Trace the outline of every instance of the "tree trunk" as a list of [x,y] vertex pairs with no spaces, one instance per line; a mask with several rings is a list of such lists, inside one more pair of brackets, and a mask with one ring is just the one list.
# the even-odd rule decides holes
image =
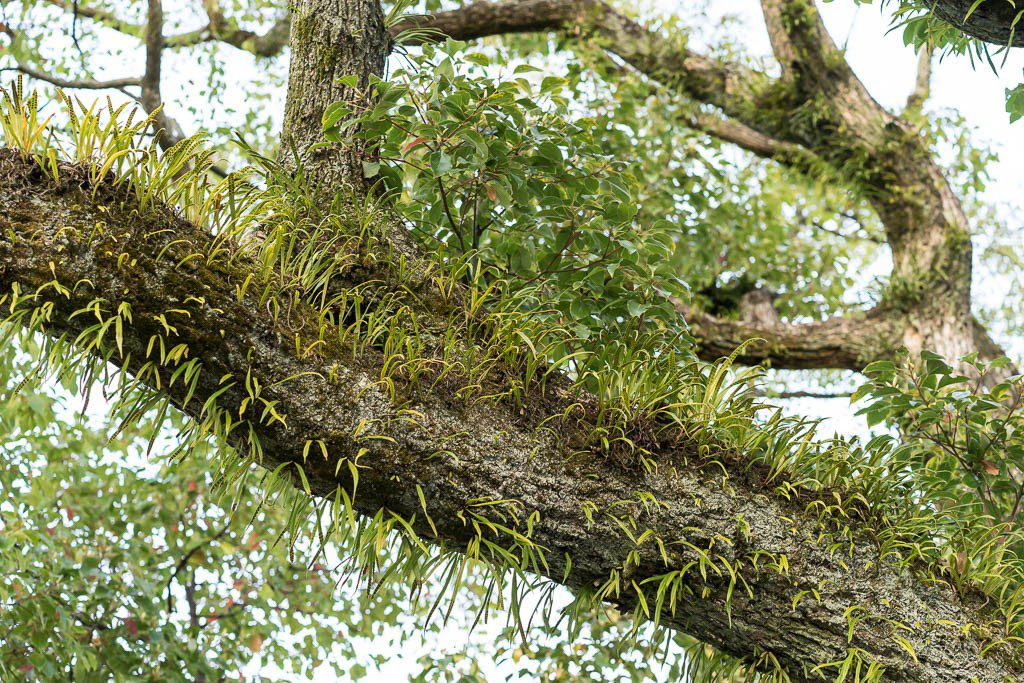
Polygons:
[[[371,103],[371,78],[382,76],[391,44],[378,0],[302,0],[294,5],[291,23],[291,54],[281,156],[283,163],[293,164],[296,158],[300,160],[306,177],[318,186],[317,191],[330,199],[338,192],[347,199],[363,196],[366,189],[362,164],[362,149],[355,142],[324,144],[322,117],[328,106],[337,102],[344,102],[357,111]],[[344,84],[338,80],[348,76],[356,77],[356,88]]]

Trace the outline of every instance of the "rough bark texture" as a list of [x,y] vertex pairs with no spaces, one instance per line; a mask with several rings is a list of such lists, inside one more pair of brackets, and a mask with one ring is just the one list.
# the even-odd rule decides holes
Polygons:
[[[327,106],[342,101],[357,110],[369,103],[370,76],[382,76],[390,44],[379,0],[319,0],[295,3],[291,24],[291,56],[281,158],[287,164],[297,154],[307,174],[326,196],[338,192],[361,195],[363,191],[362,149],[354,144],[318,145],[324,141],[322,118]],[[355,89],[338,81],[345,76],[356,76],[357,84]]]
[[[464,515],[478,501],[505,500],[524,516],[539,514],[530,536],[548,558],[544,573],[576,590],[603,584],[614,571],[623,573],[623,590],[612,600],[627,611],[638,599],[631,585],[687,566],[699,557],[693,548],[709,548],[744,573],[730,600],[728,575],[689,570],[683,584],[692,592],[674,613],[666,607],[662,622],[751,661],[769,652],[798,680],[811,680],[806,665],[840,661],[858,647],[895,681],[1015,681],[1020,675],[998,648],[983,658],[984,631],[963,627],[991,619],[975,601],[888,563],[862,532],[847,554],[829,552],[819,515],[807,513],[808,499],[781,496],[741,454],[720,448],[698,454],[696,442],[683,437],[656,446],[657,473],[629,468],[596,448],[583,457],[572,435],[590,425],[559,422],[570,403],[593,404],[593,397],[565,394],[556,380],[547,394],[528,396],[525,406],[457,399],[450,390],[407,388],[398,404],[380,387],[381,361],[372,349],[358,357],[328,340],[312,354],[296,354],[296,335],[320,329],[315,313],[296,302],[284,316],[272,315],[251,287],[243,297],[238,288],[251,274],[245,264],[186,257],[210,251],[211,238],[165,209],[139,212],[136,199],[118,189],[89,187],[81,168],[63,166],[59,186],[14,152],[0,149],[0,295],[21,292],[23,307],[53,306],[47,333],[74,337],[94,323],[87,315],[71,315],[101,298],[108,312],[127,302],[134,316],[113,359],[138,372],[154,336],[186,345],[203,366],[193,397],[163,369],[160,384],[182,410],[198,417],[207,398],[248,420],[260,442],[265,467],[299,462],[315,496],[354,487],[342,460],[362,457],[355,507],[369,516],[383,509],[403,516],[421,534],[462,549],[476,534]],[[812,342],[772,323],[759,329],[779,345],[802,346],[803,363],[854,363],[862,352],[842,348],[837,336],[910,340],[949,353],[986,341],[969,312],[970,260],[962,211],[913,130],[878,107],[843,63],[808,1],[765,2],[765,12],[784,76],[779,79],[713,60],[664,40],[598,1],[528,0],[470,7],[474,34],[562,28],[571,22],[604,35],[614,54],[659,82],[719,108],[754,145],[769,146],[769,139],[800,147],[855,172],[886,223],[898,275],[907,282],[928,284],[927,296],[906,297],[896,319],[916,319],[921,329],[892,329],[874,320],[821,323]],[[284,142],[328,203],[338,191],[361,193],[360,151],[349,145],[320,146],[322,111],[335,100],[359,103],[371,75],[381,72],[389,43],[376,0],[306,0],[298,3],[291,26],[292,56]],[[263,422],[242,387],[254,375],[284,421]],[[426,324],[447,305],[426,287],[410,299]],[[337,290],[392,279],[370,268],[337,279]],[[638,547],[612,517],[662,540],[667,561],[652,540]],[[753,330],[742,324],[716,333],[742,342]],[[303,457],[311,440],[323,442],[328,454]],[[915,650],[913,657],[893,637],[895,623]],[[870,615],[851,630],[847,609]],[[341,87],[336,78],[356,74],[358,88]],[[857,524],[860,512],[850,508],[842,523]],[[356,438],[367,425],[382,440]],[[173,332],[159,321],[174,311]],[[644,506],[648,494],[660,505]]]
[[[326,143],[323,125],[323,112],[334,103],[346,103],[355,113],[372,105],[376,98],[372,79],[382,77],[392,42],[384,22],[379,0],[304,0],[293,7],[291,23],[291,56],[280,161],[286,166],[295,167],[297,159],[306,182],[324,212],[343,210],[345,206],[360,202],[374,189],[363,173],[364,150],[361,143],[350,136],[354,129],[349,129],[344,140],[336,143]],[[405,225],[392,221],[386,231],[386,238],[392,250],[414,263],[422,258]],[[338,81],[346,76],[356,78],[355,88]]]
[[975,0],[933,0],[930,5],[936,16],[971,36],[987,42],[1003,46],[1009,45],[1017,47],[1024,45],[1024,35],[1019,24],[1021,9],[1016,3],[1005,0],[983,0],[979,3]]
[[[781,91],[786,93],[788,121],[777,123],[784,138],[798,140],[858,182],[883,222],[893,257],[892,291],[895,307],[904,310],[903,344],[914,352],[926,348],[953,360],[974,350],[970,324],[971,244],[966,215],[929,150],[911,124],[885,110],[871,96],[842,57],[810,0],[762,0],[766,22],[775,53],[783,68]],[[813,108],[817,120],[809,126],[791,113]]]
[[727,356],[746,342],[751,342],[737,358],[740,363],[753,364],[762,363],[777,369],[802,369],[831,368],[861,371],[866,365],[884,355],[901,343],[899,325],[892,320],[885,309],[875,309],[864,314],[833,318],[822,322],[796,325],[759,323],[741,318],[737,320],[725,320],[693,309],[684,314],[698,343],[698,356],[710,361]]
[[[22,306],[54,306],[48,333],[75,335],[95,322],[85,315],[71,316],[99,296],[111,311],[122,302],[130,304],[134,323],[125,327],[121,362],[137,370],[153,335],[165,335],[169,344],[184,343],[204,365],[194,397],[185,405],[181,382],[167,389],[179,406],[194,416],[227,375],[237,383],[217,400],[236,414],[246,395],[241,388],[248,373],[259,378],[267,400],[275,401],[286,422],[259,423],[248,409],[263,448],[263,466],[300,461],[307,439],[321,439],[330,456],[312,456],[302,465],[315,495],[353,485],[339,461],[365,447],[355,506],[368,515],[384,508],[411,520],[420,534],[431,536],[416,489],[420,487],[441,541],[461,548],[475,533],[460,514],[481,500],[513,500],[522,514],[540,513],[530,538],[547,552],[549,577],[562,582],[567,556],[573,561],[566,585],[575,589],[604,582],[637,547],[610,519],[615,514],[653,532],[669,548],[667,565],[651,541],[639,547],[639,563],[625,567],[626,578],[636,582],[682,567],[697,557],[683,541],[741,564],[752,596],[739,586],[728,601],[728,577],[709,574],[706,583],[694,568],[685,581],[694,592],[673,614],[666,609],[662,621],[743,658],[770,652],[800,681],[808,678],[803,666],[843,659],[849,646],[859,648],[885,666],[890,681],[1005,681],[1019,674],[997,655],[979,656],[984,643],[974,630],[965,636],[961,624],[987,622],[980,610],[945,587],[920,580],[882,561],[872,543],[859,540],[848,554],[833,555],[822,543],[817,515],[804,512],[808,500],[782,498],[735,452],[714,452],[698,458],[690,442],[663,446],[656,475],[626,468],[600,453],[581,459],[562,438],[538,427],[547,416],[561,412],[568,397],[557,395],[535,400],[525,411],[500,403],[468,404],[443,391],[414,392],[403,406],[394,405],[376,383],[381,374],[372,355],[353,359],[349,350],[326,344],[315,357],[296,358],[294,335],[314,324],[312,312],[295,305],[287,319],[272,316],[252,292],[239,300],[235,288],[249,275],[246,267],[183,257],[208,249],[210,237],[166,211],[139,214],[132,197],[104,188],[94,193],[75,167],[63,166],[60,186],[46,179],[35,164],[6,149],[0,155],[0,292],[22,291]],[[900,633],[915,645],[916,661],[892,639],[892,620],[908,626]],[[859,623],[849,641],[845,609],[855,606],[874,616]],[[393,441],[353,439],[360,421]],[[663,504],[645,511],[636,494],[651,493]],[[418,427],[399,419],[399,408],[419,411]],[[615,600],[625,610],[633,606],[635,595],[627,588]],[[172,334],[156,319],[178,308]],[[776,572],[767,558],[787,558],[788,572]],[[807,590],[819,590],[820,599],[794,600]],[[761,551],[760,570],[750,566],[750,557]],[[47,286],[56,279],[68,290]]]

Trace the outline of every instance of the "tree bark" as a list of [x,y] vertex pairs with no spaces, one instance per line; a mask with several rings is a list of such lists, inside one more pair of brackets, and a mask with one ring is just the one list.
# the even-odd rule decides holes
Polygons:
[[1001,0],[983,0],[979,3],[974,0],[934,0],[928,4],[936,16],[967,34],[980,40],[1002,46],[1021,47],[1024,43],[1024,34],[1020,29],[1019,23],[1021,9],[1012,2]]
[[[337,192],[349,199],[365,195],[366,185],[362,168],[362,149],[354,143],[325,145],[322,118],[328,106],[337,102],[345,103],[357,111],[370,103],[371,77],[382,75],[391,44],[384,22],[379,0],[305,0],[294,5],[291,23],[291,57],[285,113],[281,158],[286,164],[299,160],[307,177],[330,202]],[[339,81],[346,76],[356,77],[357,81],[355,88]]]
[[[857,649],[895,681],[1014,681],[1022,672],[1002,646],[981,657],[988,632],[999,628],[978,598],[963,595],[886,558],[870,539],[869,513],[856,505],[822,518],[810,491],[794,496],[743,454],[698,434],[660,428],[657,439],[638,427],[624,436],[650,445],[656,471],[634,466],[588,443],[595,398],[569,389],[557,377],[519,402],[460,398],[450,386],[401,385],[393,395],[384,389],[383,355],[372,347],[356,356],[329,334],[322,337],[319,313],[298,300],[284,314],[268,312],[259,278],[242,258],[214,257],[213,238],[166,209],[145,212],[123,187],[91,187],[84,169],[64,164],[57,184],[13,151],[0,150],[0,292],[9,308],[40,313],[44,332],[73,339],[93,327],[96,314],[109,319],[125,303],[133,315],[121,338],[102,347],[112,361],[137,374],[159,349],[183,344],[200,368],[194,388],[174,379],[175,364],[160,364],[146,377],[188,415],[205,420],[209,398],[236,421],[227,439],[243,454],[258,444],[261,467],[284,466],[314,496],[332,496],[340,488],[351,493],[358,512],[399,514],[420,535],[464,552],[482,534],[516,556],[523,548],[509,534],[481,531],[466,521],[470,513],[507,513],[506,521],[544,552],[545,563],[523,565],[581,593],[618,577],[620,586],[606,597],[625,611],[651,600],[658,582],[677,571],[682,604],[662,607],[661,621],[753,663],[769,653],[798,681],[812,680],[811,666],[839,661]],[[356,101],[382,66],[387,39],[375,0],[307,0],[296,9],[284,145],[329,207],[342,189],[358,196],[362,179],[359,151],[345,144],[319,147],[322,110],[337,98]],[[677,71],[674,86],[702,94],[727,112],[747,112],[748,90],[762,93],[767,81],[754,72],[735,72],[694,53],[636,47],[647,33],[613,15],[603,19],[638,68],[669,65]],[[382,263],[336,276],[335,291],[351,291],[370,282],[413,311],[423,325],[440,325],[459,304],[425,286],[413,292]],[[839,552],[828,546],[849,525],[855,533]],[[263,404],[253,406],[250,378],[258,378]],[[341,86],[336,77],[355,73],[358,87]],[[359,461],[358,488],[345,463]],[[281,418],[262,413],[269,402]],[[895,635],[914,645],[912,656]],[[474,340],[456,329],[466,346]]]
[[712,361],[728,356],[742,345],[747,344],[737,358],[738,362],[753,365],[762,364],[778,369],[802,370],[827,368],[860,371],[872,361],[892,355],[902,342],[900,326],[885,308],[877,308],[864,313],[832,318],[821,322],[797,324],[780,323],[767,325],[742,319],[732,320],[717,317],[695,310],[688,310],[683,314],[697,343],[697,354],[702,360]]
[[[187,257],[212,253],[212,238],[168,211],[139,212],[136,199],[119,188],[90,188],[85,170],[63,164],[60,184],[49,181],[35,163],[5,149],[0,152],[0,291],[14,310],[46,311],[44,331],[73,338],[95,324],[95,315],[72,315],[99,302],[104,317],[128,303],[132,316],[117,351],[109,341],[110,360],[137,372],[161,339],[166,349],[182,343],[202,367],[192,397],[184,383],[170,381],[174,366],[160,366],[160,386],[184,412],[200,419],[207,399],[219,392],[218,405],[240,419],[229,437],[244,453],[251,432],[260,442],[263,467],[300,463],[313,495],[332,496],[338,487],[353,492],[356,510],[370,516],[381,510],[403,516],[419,534],[462,550],[477,536],[465,518],[484,501],[501,501],[522,520],[537,512],[528,538],[544,551],[547,564],[530,567],[578,591],[599,586],[617,571],[623,587],[608,598],[625,611],[636,607],[639,585],[652,605],[654,586],[643,581],[691,566],[679,582],[686,592],[677,611],[664,606],[662,622],[751,661],[771,652],[796,680],[811,680],[806,664],[838,661],[854,647],[884,667],[890,681],[1013,681],[1020,673],[999,651],[979,656],[987,641],[966,623],[990,624],[982,605],[879,557],[878,548],[860,534],[838,554],[828,548],[826,529],[865,524],[855,504],[842,519],[825,518],[824,528],[811,498],[784,496],[744,454],[720,448],[698,453],[698,439],[678,435],[655,447],[657,473],[629,467],[600,451],[581,453],[575,435],[589,430],[585,418],[558,419],[570,404],[590,405],[594,399],[557,390],[528,396],[527,405],[459,400],[450,390],[403,388],[404,400],[395,404],[381,386],[380,357],[371,350],[357,358],[328,337],[313,353],[297,354],[296,338],[320,327],[315,312],[297,302],[285,317],[269,313],[255,285],[239,296],[240,287],[252,274],[241,259]],[[283,419],[268,421],[246,398],[246,378],[255,377]],[[380,273],[363,272],[338,286],[355,287],[368,280],[387,282]],[[410,307],[444,309],[445,303],[405,296]],[[704,579],[694,565],[707,548],[713,565]],[[361,463],[358,489],[354,489],[345,458]],[[914,658],[893,638],[895,623],[903,624],[898,633],[914,645]],[[725,562],[739,571],[745,583],[731,586]],[[511,537],[487,534],[493,541],[516,551]],[[307,448],[312,439],[324,442],[328,455]],[[851,628],[846,609],[866,617]],[[647,529],[653,535],[638,545],[635,539]]]

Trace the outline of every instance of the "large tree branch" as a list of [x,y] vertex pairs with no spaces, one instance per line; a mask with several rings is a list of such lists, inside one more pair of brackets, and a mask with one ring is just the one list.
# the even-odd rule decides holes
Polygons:
[[[330,496],[340,487],[353,493],[358,512],[400,514],[419,533],[461,550],[478,537],[468,513],[516,509],[521,520],[535,513],[529,540],[544,551],[546,563],[529,567],[578,591],[600,586],[617,574],[621,587],[608,597],[626,611],[637,605],[637,586],[645,589],[649,606],[658,581],[678,570],[681,604],[674,610],[665,603],[661,621],[753,662],[766,652],[786,666],[795,680],[811,680],[806,664],[842,661],[853,647],[881,665],[893,681],[999,681],[1019,674],[999,657],[979,655],[986,642],[964,624],[990,621],[972,602],[957,597],[950,587],[923,580],[885,559],[868,540],[856,540],[838,556],[828,548],[818,510],[804,498],[777,495],[761,471],[748,465],[743,454],[725,449],[680,433],[652,445],[658,474],[624,466],[601,450],[581,450],[580,435],[592,430],[585,417],[559,418],[571,405],[590,405],[593,399],[554,388],[544,394],[530,393],[523,407],[500,401],[465,401],[441,384],[428,391],[402,390],[405,399],[396,404],[381,382],[381,356],[371,349],[356,357],[329,332],[320,338],[321,319],[298,301],[284,315],[271,313],[242,258],[228,262],[211,237],[166,210],[138,211],[136,198],[119,188],[90,186],[85,170],[62,165],[60,184],[47,179],[37,164],[5,149],[0,152],[0,292],[16,310],[46,311],[45,332],[74,338],[117,310],[131,310],[131,322],[104,346],[112,361],[135,373],[151,360],[158,369],[145,375],[190,416],[207,418],[211,396],[237,426],[228,437],[243,450],[258,438],[264,467],[299,463],[313,495]],[[194,385],[172,381],[173,363],[160,364],[159,351],[181,344],[201,368]],[[426,291],[404,301],[427,316],[448,306]],[[381,273],[362,271],[358,277],[339,275],[339,288],[394,281]],[[282,419],[267,419],[251,399],[252,377]],[[861,513],[853,505],[838,525],[856,525]],[[516,550],[511,537],[486,533],[489,540]],[[705,579],[697,567],[702,555],[713,560]],[[740,585],[731,584],[725,562],[743,577]],[[360,464],[356,490],[346,460]],[[305,341],[320,339],[313,352],[301,352]],[[632,540],[649,528],[651,535],[644,544]],[[912,657],[894,634],[914,645]],[[848,608],[863,618],[850,625]],[[506,500],[499,508],[480,504]]]
[[[526,410],[501,402],[466,402],[437,386],[397,405],[380,384],[380,359],[372,352],[356,357],[326,336],[314,353],[296,353],[296,335],[314,338],[320,324],[313,311],[294,305],[287,320],[269,313],[255,286],[242,296],[239,289],[253,273],[241,263],[195,257],[212,251],[211,237],[168,212],[141,215],[121,190],[89,187],[83,170],[63,166],[59,185],[45,178],[37,165],[5,150],[0,158],[0,293],[19,292],[18,308],[51,307],[45,332],[74,338],[93,325],[95,301],[106,316],[127,303],[132,316],[111,358],[136,373],[157,348],[183,344],[203,365],[192,396],[185,400],[189,387],[170,381],[174,367],[160,367],[162,386],[185,413],[199,418],[212,395],[228,414],[243,418],[230,439],[244,448],[250,425],[260,444],[264,467],[300,462],[313,495],[332,496],[337,487],[354,488],[344,458],[361,465],[353,503],[360,513],[373,514],[382,509],[407,518],[422,535],[436,535],[451,548],[464,548],[476,535],[464,519],[481,501],[509,501],[525,517],[537,511],[530,541],[545,549],[547,564],[534,567],[577,591],[602,585],[618,571],[624,587],[609,597],[626,610],[636,606],[635,586],[683,567],[699,556],[692,549],[709,548],[742,572],[744,587],[731,592],[724,563],[704,580],[694,568],[685,576],[679,609],[664,609],[663,622],[745,658],[769,651],[800,681],[809,677],[803,664],[839,660],[854,646],[881,663],[893,680],[998,680],[1016,675],[999,658],[978,656],[984,642],[961,625],[986,619],[973,605],[878,558],[878,549],[857,541],[841,562],[819,542],[820,523],[804,502],[770,495],[771,486],[744,464],[742,455],[723,451],[697,457],[694,442],[674,439],[657,447],[658,476],[650,477],[598,452],[585,456],[573,444],[572,420],[558,427],[547,419],[587,396],[529,396]],[[283,420],[261,420],[244,387],[254,376]],[[664,556],[653,542],[637,546],[612,518],[627,513],[639,532],[648,527],[668,551]],[[915,660],[891,635],[891,623],[905,624],[900,634],[915,645]],[[844,610],[854,605],[869,617],[850,632]],[[328,457],[308,452],[309,441],[323,441]],[[636,494],[651,494],[659,503],[645,511]],[[799,600],[809,590],[821,597]]]
[[893,259],[893,287],[886,303],[901,312],[904,325],[902,332],[904,345],[913,351],[933,350],[952,360],[977,350],[972,329],[971,302],[972,261],[970,231],[964,210],[914,125],[880,107],[856,76],[828,33],[813,0],[761,0],[775,56],[783,65],[784,78],[795,95],[797,109],[816,108],[814,125],[800,124],[793,132],[835,166],[853,175],[884,224]]
[[770,323],[719,318],[699,311],[690,311],[685,315],[692,334],[697,341],[698,356],[705,360],[712,361],[728,355],[745,343],[744,350],[736,359],[740,362],[752,365],[762,364],[778,369],[844,369],[859,372],[874,359],[894,356],[902,343],[897,320],[885,309],[873,309],[865,313],[834,317],[821,322],[801,323]]

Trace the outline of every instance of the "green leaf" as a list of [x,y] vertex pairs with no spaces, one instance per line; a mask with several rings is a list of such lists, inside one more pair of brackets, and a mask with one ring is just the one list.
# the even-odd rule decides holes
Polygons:
[[324,111],[322,118],[322,125],[325,130],[335,127],[338,122],[352,114],[351,110],[345,102],[336,102],[329,105]]
[[647,310],[648,306],[641,302],[634,300],[629,300],[626,305],[630,316],[635,317],[640,317]]

